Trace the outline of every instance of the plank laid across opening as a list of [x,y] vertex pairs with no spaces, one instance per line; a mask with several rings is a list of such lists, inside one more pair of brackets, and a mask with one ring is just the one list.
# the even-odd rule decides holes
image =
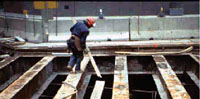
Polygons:
[[163,86],[159,77],[157,74],[153,74],[152,76],[157,88],[159,94],[161,98],[162,99],[169,99],[167,97],[167,93],[165,89],[164,91],[164,86]]
[[70,73],[67,77],[65,81],[63,81],[67,84],[62,84],[62,85],[56,94],[54,98],[55,99],[61,99],[65,98],[68,99],[72,99],[72,97],[76,94],[74,92],[78,89],[76,89],[80,81],[82,76],[83,76],[83,73],[75,73],[77,74]]
[[95,86],[94,88],[91,96],[90,99],[101,99],[101,98],[103,91],[105,83],[105,81],[96,81]]
[[[70,73],[67,77],[66,79],[56,94],[54,98],[55,99],[61,99],[65,98],[70,99],[74,97],[77,92],[74,92],[78,90],[76,89],[75,89],[81,81],[83,77],[83,73]],[[81,66],[82,67],[87,67],[82,65],[88,65],[86,64],[90,61],[86,60],[83,60]]]
[[[43,58],[33,66],[15,81],[4,90],[0,93],[0,99],[9,99],[13,98],[23,89],[39,72],[43,70],[44,67],[45,69],[45,65],[46,66],[56,57],[50,56],[48,56]],[[29,93],[27,92],[28,93],[23,96],[27,98],[30,96],[26,95]]]
[[169,98],[176,99],[191,99],[191,98],[186,90],[179,79],[178,78],[174,71],[173,71],[171,67],[163,55],[152,55],[153,58],[157,66],[160,76],[161,79],[167,90],[168,94],[168,98],[171,99]]
[[125,56],[116,56],[115,60],[115,64],[114,77],[113,90],[112,99],[129,99],[129,92],[128,77],[127,61],[127,57]]

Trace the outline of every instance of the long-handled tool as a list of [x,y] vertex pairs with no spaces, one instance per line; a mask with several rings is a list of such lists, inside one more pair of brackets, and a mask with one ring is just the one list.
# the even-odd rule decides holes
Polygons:
[[99,70],[93,57],[89,48],[88,47],[87,45],[86,48],[87,52],[88,51],[89,58],[96,73],[98,77],[102,78],[102,77]]

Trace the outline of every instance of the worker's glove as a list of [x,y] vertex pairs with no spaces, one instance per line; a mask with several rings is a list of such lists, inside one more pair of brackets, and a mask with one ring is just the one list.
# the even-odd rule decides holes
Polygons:
[[77,48],[77,50],[81,52],[82,51],[84,50],[81,48]]
[[87,49],[85,49],[83,50],[84,54],[88,54],[89,50]]

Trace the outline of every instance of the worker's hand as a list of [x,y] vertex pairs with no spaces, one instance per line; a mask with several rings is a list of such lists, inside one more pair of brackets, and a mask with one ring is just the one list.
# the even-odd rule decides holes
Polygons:
[[89,50],[88,49],[84,49],[83,52],[86,54],[88,54]]
[[78,51],[83,51],[83,49],[81,48],[77,48]]

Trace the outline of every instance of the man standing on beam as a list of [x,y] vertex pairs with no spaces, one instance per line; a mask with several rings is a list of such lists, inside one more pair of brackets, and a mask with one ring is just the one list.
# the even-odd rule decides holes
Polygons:
[[69,40],[67,40],[67,44],[69,49],[71,50],[73,54],[71,55],[70,60],[67,67],[69,70],[73,70],[72,69],[76,63],[75,71],[80,71],[80,65],[83,58],[83,51],[86,47],[86,39],[89,34],[89,30],[90,28],[95,26],[96,25],[95,23],[95,19],[90,17],[88,18],[82,22],[78,22],[70,28],[71,34],[71,36]]

